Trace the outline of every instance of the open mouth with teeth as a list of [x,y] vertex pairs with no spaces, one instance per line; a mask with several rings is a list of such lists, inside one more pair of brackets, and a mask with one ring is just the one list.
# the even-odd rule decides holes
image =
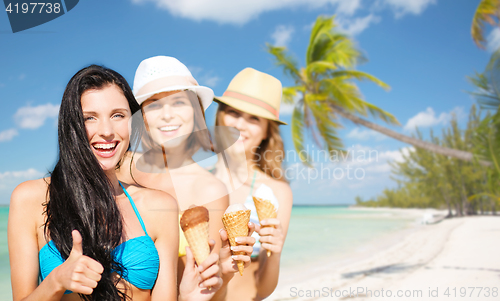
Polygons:
[[159,127],[158,129],[160,132],[162,136],[169,137],[175,136],[178,132],[178,131],[181,126],[182,125],[167,125],[165,126]]
[[172,126],[167,126],[161,127],[158,129],[162,132],[170,132],[175,131],[179,129],[181,125],[170,125]]
[[98,155],[102,156],[103,157],[108,157],[113,156],[115,152],[119,143],[120,142],[113,141],[115,142],[105,143],[100,142],[92,144],[92,146]]

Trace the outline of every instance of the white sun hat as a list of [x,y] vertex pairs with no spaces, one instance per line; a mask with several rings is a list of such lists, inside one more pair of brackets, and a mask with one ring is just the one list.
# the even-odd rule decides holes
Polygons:
[[214,95],[213,90],[207,87],[200,86],[190,72],[187,67],[174,57],[162,56],[156,56],[143,60],[139,65],[134,76],[133,91],[134,95],[138,103],[141,104],[150,97],[161,92],[178,91],[189,90],[195,92],[198,96],[202,104],[204,111],[212,103]]

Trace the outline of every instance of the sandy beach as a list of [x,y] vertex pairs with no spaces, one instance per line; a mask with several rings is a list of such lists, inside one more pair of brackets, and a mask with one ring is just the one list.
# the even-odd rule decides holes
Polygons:
[[[418,226],[398,232],[380,242],[378,246],[371,244],[361,256],[355,254],[341,261],[332,260],[317,266],[303,266],[292,271],[283,269],[277,290],[267,300],[344,300],[348,299],[367,300],[500,300],[500,240],[500,217],[488,216],[446,219],[436,224]],[[405,212],[417,216],[421,216],[428,211],[412,209]]]

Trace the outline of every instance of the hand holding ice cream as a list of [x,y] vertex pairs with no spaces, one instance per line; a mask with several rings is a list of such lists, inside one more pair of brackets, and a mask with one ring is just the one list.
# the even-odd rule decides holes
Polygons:
[[[233,255],[229,266],[233,266],[232,260],[236,260],[238,271],[242,276],[244,267],[250,263],[250,256],[252,252],[255,239],[249,236],[253,230],[253,224],[249,224],[250,212],[243,204],[233,204],[227,208],[222,218],[225,229],[221,229],[220,233],[222,242],[221,253],[221,262],[226,261],[225,258],[229,257],[229,248]],[[225,266],[223,262],[223,271]]]
[[209,212],[204,206],[197,206],[189,209],[184,212],[180,220],[180,225],[188,242],[189,247],[186,247],[186,262],[179,291],[185,300],[210,300],[222,285],[222,279],[220,278],[219,259],[218,254],[213,252],[213,248],[215,244],[214,240],[209,240]]

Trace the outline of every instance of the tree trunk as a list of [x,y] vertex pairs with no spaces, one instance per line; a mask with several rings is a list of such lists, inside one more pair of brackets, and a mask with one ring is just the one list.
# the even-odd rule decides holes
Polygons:
[[459,217],[463,216],[463,212],[461,206],[461,202],[456,202],[455,204],[456,212],[456,216],[460,216]]
[[445,189],[441,188],[441,192],[443,199],[444,199],[448,209],[448,214],[447,218],[451,218],[453,216],[451,207],[451,203],[449,199],[445,193],[444,194],[444,190]]
[[[438,145],[407,136],[384,127],[361,118],[344,110],[344,109],[334,105],[330,103],[330,107],[337,113],[341,116],[352,121],[353,122],[364,126],[400,141],[410,144],[416,147],[420,148],[447,156],[456,158],[462,160],[471,162],[474,158],[473,154],[469,152],[449,148]],[[490,162],[480,160],[479,163],[484,166],[491,166]]]

